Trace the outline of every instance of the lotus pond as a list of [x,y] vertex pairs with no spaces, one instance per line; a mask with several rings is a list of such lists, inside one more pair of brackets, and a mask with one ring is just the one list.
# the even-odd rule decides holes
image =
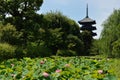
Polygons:
[[37,58],[33,59],[29,58],[24,58],[19,60],[15,59],[11,59],[4,61],[0,62],[0,80],[117,80],[114,74],[114,72],[109,66],[111,65],[112,61],[111,59],[94,59],[83,57],[47,57],[43,58]]

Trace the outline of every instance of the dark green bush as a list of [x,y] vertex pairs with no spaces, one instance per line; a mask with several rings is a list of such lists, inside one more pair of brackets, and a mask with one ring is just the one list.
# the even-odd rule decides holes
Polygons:
[[76,52],[72,50],[57,50],[57,51],[56,55],[59,56],[77,56]]
[[17,32],[15,26],[11,25],[12,24],[8,24],[6,25],[0,25],[0,41],[2,42],[6,42],[11,44],[15,44],[15,42],[16,42],[18,37],[19,37],[20,34],[18,34],[18,30]]
[[15,54],[15,49],[17,48],[7,43],[0,43],[0,60],[12,58],[14,58]]
[[42,57],[51,56],[52,55],[52,51],[47,47],[42,45],[38,45],[34,44],[33,46],[33,44],[29,44],[26,49],[26,56],[31,57],[38,57],[38,56]]
[[112,51],[112,56],[116,57],[120,57],[120,39],[116,41],[111,45],[113,46]]
[[67,49],[70,50],[74,51],[78,54],[76,55],[83,55],[84,51],[83,53],[84,46],[83,43],[81,39],[78,39],[80,38],[74,35],[71,34],[67,36],[67,42],[66,40],[67,44]]
[[44,46],[40,46],[39,44],[39,46],[27,45],[26,48],[20,47],[16,48],[15,53],[15,57],[17,58],[30,57],[32,58],[37,57],[42,57],[51,56],[52,55],[52,51],[48,48]]
[[30,45],[26,46],[26,48],[20,47],[16,48],[15,53],[15,57],[17,58],[30,57],[32,58],[37,57],[44,57],[51,56],[52,55],[52,51],[48,48],[44,46],[37,46]]
[[100,47],[99,44],[100,46],[99,41],[101,40],[97,39],[93,39],[92,45],[90,49],[90,55],[99,55],[100,53]]
[[15,58],[21,58],[26,57],[26,49],[25,49],[22,47],[17,47],[15,51]]

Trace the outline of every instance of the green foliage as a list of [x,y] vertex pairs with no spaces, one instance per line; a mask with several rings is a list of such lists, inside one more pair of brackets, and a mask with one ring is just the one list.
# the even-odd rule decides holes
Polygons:
[[79,33],[80,28],[79,27],[77,23],[76,25],[76,22],[72,20],[66,16],[65,16],[60,12],[50,12],[44,15],[44,19],[45,19],[47,23],[46,24],[45,23],[46,27],[54,29],[55,28],[61,28],[64,33],[66,34],[70,34],[77,35],[78,36],[80,32]]
[[92,43],[93,39],[90,31],[85,30],[85,32],[84,30],[81,34],[82,36],[81,37],[84,44],[84,49],[83,47],[84,54],[82,55],[90,55],[90,50],[92,46]]
[[42,5],[43,1],[44,0],[33,0],[35,1],[31,0],[16,0],[18,1],[14,0],[0,0],[0,10],[1,14],[0,15],[4,16],[3,17],[3,19],[9,18],[7,16],[7,15],[12,16],[12,19],[16,18],[16,22],[18,18],[19,20],[23,19],[23,17],[26,17],[30,15],[28,14],[35,12],[39,10],[41,5]]
[[[116,47],[115,46],[116,44],[117,46],[117,40],[119,40],[120,38],[120,22],[119,24],[120,18],[120,10],[114,10],[114,11],[109,17],[103,24],[103,28],[104,26],[101,36],[100,41],[100,45],[101,53],[112,57],[113,55],[116,56],[114,55],[119,55],[119,51],[116,49],[118,48]],[[113,44],[114,45],[114,49],[113,46]],[[114,51],[115,53],[116,54],[113,53]],[[118,51],[117,53],[116,51],[117,51]]]
[[61,39],[63,39],[62,36],[63,36],[63,32],[61,32],[61,28],[57,28],[53,29],[48,29],[45,33],[44,35],[43,33],[43,36],[41,40],[45,41],[44,42],[44,46],[45,45],[50,48],[53,52],[55,54],[57,49],[62,47],[60,46],[63,46],[63,42],[65,42]]
[[22,34],[17,31],[16,30],[16,29],[13,25],[9,24],[5,25],[1,24],[0,27],[0,42],[6,42],[14,45],[17,44],[18,44],[18,40],[21,35]]
[[15,51],[15,58],[22,59],[20,58],[26,57],[26,53],[27,55],[26,50],[27,49],[25,49],[22,47],[17,47]]
[[38,45],[34,43],[29,43],[29,45],[28,43],[26,47],[17,47],[15,51],[15,57],[18,58],[29,57],[33,58],[38,57],[42,57],[51,56],[52,54],[52,50],[47,47],[43,45]]
[[77,53],[75,51],[71,50],[57,50],[57,51],[56,55],[59,56],[77,56]]
[[120,57],[120,39],[116,41],[111,45],[113,46],[112,51],[112,56],[116,57]]
[[52,51],[50,49],[43,45],[38,45],[32,44],[28,44],[26,50],[26,56],[31,57],[38,57],[38,56],[42,57],[51,56],[52,55]]
[[99,45],[100,41],[99,39],[93,39],[93,41],[90,51],[92,55],[101,55],[99,54],[100,52],[100,45],[99,47],[100,43]]
[[120,70],[119,72],[120,68],[120,64],[118,63],[120,63],[120,59],[114,59],[110,67],[112,69],[113,69],[114,72],[118,79],[119,80],[120,80]]
[[74,51],[78,54],[75,55],[82,55],[84,50],[84,44],[82,40],[77,36],[70,34],[67,36],[67,42],[66,40],[67,45],[67,49],[70,50]]
[[[36,13],[40,8],[41,4],[42,6],[43,0],[16,0],[18,1],[13,0],[5,1],[6,0],[1,0],[0,3],[0,14],[1,12],[0,16],[2,16],[2,20],[1,21],[5,24],[9,23],[15,26],[16,31],[20,32],[16,35],[20,35],[17,39],[18,41],[14,43],[18,45],[23,45],[25,46],[29,40],[31,43],[31,41],[35,41],[36,39],[39,40],[35,37],[39,35],[38,33],[39,27],[40,29],[40,24],[42,17],[43,16]],[[20,44],[17,44],[18,43]]]
[[114,74],[111,70],[109,66],[111,65],[111,60],[101,59],[103,60],[90,59],[82,57],[55,57],[47,58],[49,57],[43,58],[34,58],[36,59],[27,58],[27,57],[20,60],[12,59],[6,61],[2,61],[0,64],[0,79],[6,80],[10,79],[9,80],[43,80],[77,80],[108,80],[112,79],[113,80],[117,80]]
[[17,49],[13,46],[9,44],[5,43],[0,43],[0,60],[6,60],[4,59],[14,58],[15,54],[15,49]]
[[[43,38],[42,38],[46,45],[51,49],[52,49],[54,54],[56,54],[57,50],[63,50],[67,49],[65,50],[72,48],[73,51],[78,52],[82,52],[82,48],[83,46],[81,38],[81,35],[79,30],[80,30],[79,26],[76,23],[76,22],[63,15],[62,13],[58,12],[52,12],[45,14],[43,18],[44,19],[43,26],[42,30],[44,30],[44,34],[45,34]],[[71,44],[75,46],[70,47]]]
[[[77,55],[81,55],[83,52],[84,45],[82,40],[81,37],[80,28],[78,24],[73,20],[71,19],[59,12],[52,12],[42,15],[36,13],[40,8],[41,4],[42,6],[43,0],[17,0],[19,1],[11,0],[1,0],[0,3],[0,18],[1,22],[5,25],[0,26],[0,40],[1,42],[5,42],[16,46],[17,48],[15,51],[15,57],[20,58],[24,57],[25,56],[33,57],[40,56],[45,56],[56,55],[57,51],[60,50],[64,50],[73,54]],[[80,53],[81,54],[76,54],[76,53]],[[67,52],[66,54],[68,54]],[[33,45],[34,44],[36,45]]]

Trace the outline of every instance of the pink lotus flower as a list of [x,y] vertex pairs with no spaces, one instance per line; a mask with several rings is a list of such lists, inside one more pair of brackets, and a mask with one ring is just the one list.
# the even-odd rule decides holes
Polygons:
[[40,61],[40,64],[44,64],[45,62],[44,61]]
[[62,71],[58,69],[54,72],[59,73]]
[[43,75],[44,77],[48,77],[49,75],[47,72],[43,72]]
[[11,74],[12,78],[13,77],[17,76],[15,74]]
[[70,64],[65,64],[65,67],[70,67]]
[[103,73],[103,70],[98,70],[98,73],[101,74]]
[[12,67],[14,67],[14,64],[11,64]]

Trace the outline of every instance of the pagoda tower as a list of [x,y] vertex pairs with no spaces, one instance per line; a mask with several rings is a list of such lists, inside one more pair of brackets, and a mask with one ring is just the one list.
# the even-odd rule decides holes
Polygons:
[[86,12],[86,17],[79,21],[77,22],[81,25],[82,25],[80,29],[81,31],[82,29],[82,37],[84,44],[84,54],[81,55],[86,55],[86,56],[90,55],[92,43],[93,41],[93,36],[94,36],[98,35],[92,31],[97,29],[96,28],[95,26],[92,26],[96,24],[96,21],[90,18],[89,19],[88,12],[88,5],[87,3]]
[[92,36],[96,36],[97,34],[91,31],[96,30],[96,27],[91,25],[97,24],[96,23],[96,21],[91,19],[90,17],[89,19],[88,12],[88,5],[87,3],[86,13],[86,17],[83,19],[77,22],[81,25],[83,26],[80,28],[82,31],[88,30],[86,31],[90,31]]

